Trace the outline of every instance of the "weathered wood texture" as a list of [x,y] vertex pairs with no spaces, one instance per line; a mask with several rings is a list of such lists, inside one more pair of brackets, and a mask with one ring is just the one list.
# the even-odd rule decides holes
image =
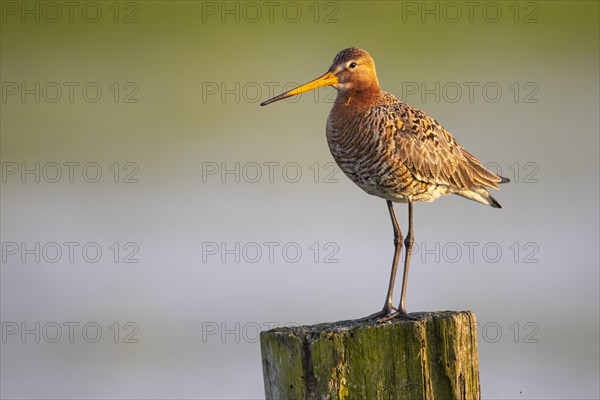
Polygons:
[[347,321],[306,326],[278,328],[260,334],[265,392],[267,400],[334,399],[344,400],[357,399],[416,399],[439,400],[459,399],[464,400],[480,399],[477,341],[475,316],[471,311],[457,312],[414,313],[418,321],[397,320],[381,324]]

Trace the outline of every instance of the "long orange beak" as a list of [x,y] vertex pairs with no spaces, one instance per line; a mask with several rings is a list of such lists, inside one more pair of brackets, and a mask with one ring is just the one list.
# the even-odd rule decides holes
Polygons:
[[338,83],[338,78],[332,72],[328,72],[323,75],[307,83],[289,91],[279,95],[264,102],[259,105],[265,106],[274,102],[290,97],[312,90],[322,87],[326,86],[330,86],[334,85]]

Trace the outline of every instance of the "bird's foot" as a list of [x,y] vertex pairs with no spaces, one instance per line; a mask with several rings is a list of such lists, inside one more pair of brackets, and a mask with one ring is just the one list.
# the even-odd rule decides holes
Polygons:
[[390,305],[385,307],[384,308],[384,309],[380,311],[367,316],[356,320],[358,322],[363,322],[373,320],[377,320],[378,323],[381,319],[390,317],[393,315],[397,314],[398,310],[396,307]]
[[408,314],[404,308],[397,308],[390,304],[391,305],[387,305],[380,311],[354,321],[359,322],[374,321],[378,323],[382,323],[398,318],[405,320],[413,321],[417,321],[420,319],[409,314]]
[[394,319],[398,318],[411,321],[417,321],[420,319],[418,318],[413,316],[402,310],[397,310],[397,312],[391,314],[377,319],[377,322],[380,323],[386,322],[391,320]]

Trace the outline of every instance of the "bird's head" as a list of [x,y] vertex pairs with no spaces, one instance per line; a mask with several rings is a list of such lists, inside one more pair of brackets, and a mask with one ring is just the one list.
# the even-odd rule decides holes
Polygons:
[[351,93],[359,95],[363,92],[370,92],[374,91],[379,92],[379,85],[373,59],[367,51],[357,48],[347,48],[338,53],[334,59],[332,64],[325,74],[307,83],[273,98],[261,103],[262,106],[315,89],[326,86],[332,86],[341,93]]

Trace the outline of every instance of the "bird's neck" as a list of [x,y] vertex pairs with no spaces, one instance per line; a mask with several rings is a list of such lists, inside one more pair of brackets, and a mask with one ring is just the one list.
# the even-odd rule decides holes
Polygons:
[[382,93],[378,85],[374,85],[365,87],[348,90],[340,90],[337,95],[334,107],[345,108],[347,107],[352,108],[369,108],[379,103]]
[[364,117],[370,114],[369,109],[382,103],[383,93],[378,87],[376,89],[368,90],[339,91],[329,116],[327,130],[328,140],[338,140],[333,138],[341,136],[346,137],[352,137],[363,134],[369,130],[361,129],[361,122]]

